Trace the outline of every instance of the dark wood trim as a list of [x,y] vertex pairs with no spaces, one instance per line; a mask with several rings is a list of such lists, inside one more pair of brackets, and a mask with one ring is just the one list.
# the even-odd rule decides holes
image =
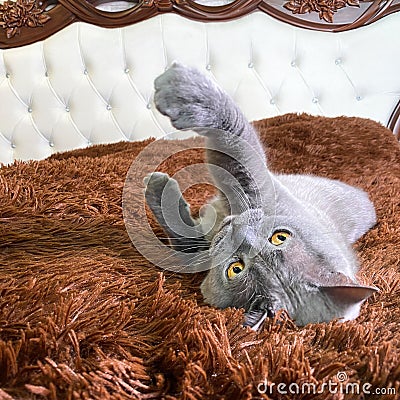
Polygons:
[[269,0],[237,0],[227,5],[215,7],[197,4],[194,0],[141,0],[141,2],[126,10],[118,12],[109,12],[98,9],[95,5],[106,4],[111,0],[16,0],[23,5],[35,2],[37,16],[37,9],[47,17],[41,19],[45,22],[34,27],[28,25],[27,20],[22,22],[18,28],[17,32],[13,31],[10,38],[10,30],[6,31],[6,24],[12,25],[4,19],[0,9],[0,48],[4,49],[21,46],[45,39],[73,22],[80,21],[111,28],[127,26],[163,13],[175,13],[194,20],[206,22],[215,21],[225,21],[241,17],[257,10],[264,12],[286,23],[303,28],[331,32],[338,32],[353,29],[367,25],[392,13],[400,11],[400,0],[367,0],[363,3],[370,3],[366,10],[356,17],[354,21],[347,23],[329,23],[322,20],[318,22],[313,22],[301,15],[293,14],[284,7],[285,1],[282,1],[282,6],[273,5]]
[[400,10],[400,4],[398,4],[392,0],[377,0],[373,1],[369,1],[369,7],[352,22],[339,24],[333,23],[328,23],[324,21],[318,22],[313,22],[305,19],[298,15],[288,13],[288,11],[282,7],[282,9],[277,8],[265,1],[260,4],[259,9],[281,21],[301,28],[329,32],[341,32],[359,28],[360,27],[368,25],[383,17]]
[[400,100],[395,107],[391,115],[387,124],[387,127],[395,134],[396,138],[400,141]]

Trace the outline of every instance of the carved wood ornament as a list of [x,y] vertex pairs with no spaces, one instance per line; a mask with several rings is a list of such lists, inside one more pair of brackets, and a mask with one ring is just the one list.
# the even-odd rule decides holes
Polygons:
[[41,26],[50,19],[50,16],[40,8],[38,6],[35,0],[18,0],[17,2],[11,1],[6,1],[2,4],[0,4],[0,26],[5,30],[6,36],[9,39],[20,33],[20,29],[24,26],[34,28]]
[[319,14],[319,18],[325,20],[326,22],[333,23],[333,19],[334,13],[338,11],[338,10],[347,6],[355,6],[359,7],[360,3],[359,0],[290,0],[284,4],[284,7],[289,10],[294,14],[304,14],[312,12],[316,12]]
[[[16,47],[42,40],[66,26],[77,21],[81,21],[105,27],[120,27],[132,24],[166,12],[173,12],[192,19],[204,22],[230,20],[250,13],[257,10],[262,11],[292,25],[310,29],[334,32],[352,29],[371,23],[382,17],[400,10],[400,0],[368,0],[364,1],[354,0],[290,0],[282,1],[281,5],[275,1],[267,0],[235,0],[224,6],[207,6],[197,3],[193,0],[139,0],[135,2],[127,0],[127,4],[131,3],[132,7],[118,12],[107,12],[96,7],[112,2],[108,0],[6,0],[0,7],[0,48]],[[352,22],[340,23],[334,23],[334,15],[339,9],[349,6],[357,6],[361,4],[366,5]],[[317,13],[321,20],[313,21],[301,16],[310,13]]]

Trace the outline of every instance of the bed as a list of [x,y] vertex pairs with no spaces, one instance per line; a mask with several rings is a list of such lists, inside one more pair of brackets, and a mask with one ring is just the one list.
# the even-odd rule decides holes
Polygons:
[[[400,1],[396,1],[236,0],[232,2],[177,0],[110,1],[74,0],[49,1],[19,0],[0,4],[0,335],[0,399],[130,399],[134,398],[197,399],[346,399],[373,398],[385,393],[385,398],[397,399],[400,392],[399,342],[400,254],[400,147],[398,142],[400,127]],[[379,222],[354,245],[361,264],[359,280],[381,289],[364,304],[360,317],[353,321],[312,324],[299,328],[282,313],[265,322],[257,332],[242,326],[243,310],[231,309],[219,310],[204,304],[199,288],[204,274],[178,274],[155,267],[135,249],[126,230],[121,202],[126,175],[136,157],[152,142],[177,156],[159,167],[170,174],[188,164],[205,160],[199,150],[181,151],[191,140],[155,140],[174,130],[168,121],[155,110],[153,80],[175,60],[196,67],[210,75],[230,94],[259,131],[273,171],[293,173],[303,172],[338,179],[365,189],[375,204]],[[196,213],[213,192],[212,187],[193,187],[184,192]],[[164,234],[143,205],[136,210],[138,219],[148,218],[156,236]],[[131,189],[136,197],[144,196],[141,187]]]

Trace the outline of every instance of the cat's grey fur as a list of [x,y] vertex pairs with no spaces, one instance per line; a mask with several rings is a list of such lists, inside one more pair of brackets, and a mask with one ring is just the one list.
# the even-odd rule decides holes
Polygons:
[[[191,252],[209,247],[210,269],[200,288],[206,302],[217,307],[243,307],[247,314],[246,325],[256,326],[264,316],[272,316],[278,309],[285,309],[298,325],[341,318],[347,320],[358,316],[362,302],[377,290],[372,287],[360,285],[356,279],[358,264],[351,245],[375,223],[375,213],[373,205],[365,192],[341,182],[313,176],[272,174],[268,169],[264,150],[254,129],[228,95],[211,80],[197,70],[175,63],[155,81],[155,104],[159,111],[170,118],[172,125],[178,129],[193,129],[206,137],[207,159],[216,187],[220,189],[220,195],[210,203],[199,220],[192,219],[188,205],[182,196],[177,182],[166,174],[155,172],[146,178],[146,201],[159,222],[171,239],[172,246],[183,252]],[[181,221],[172,226],[166,223],[160,199],[163,192],[178,200]],[[229,280],[226,272],[230,264],[239,259],[245,266],[242,272]],[[287,239],[278,247],[269,240],[275,231],[289,232]],[[210,231],[207,226],[208,214],[217,209],[217,223]],[[185,225],[185,235],[179,234],[179,224]]]

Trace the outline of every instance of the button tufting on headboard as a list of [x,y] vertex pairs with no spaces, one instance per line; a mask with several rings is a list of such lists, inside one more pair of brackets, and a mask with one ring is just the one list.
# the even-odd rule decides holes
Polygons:
[[231,95],[251,120],[289,112],[304,112],[329,116],[352,115],[371,118],[386,124],[400,97],[400,27],[400,13],[394,14],[366,27],[342,33],[315,32],[293,27],[262,13],[257,12],[230,22],[205,23],[195,22],[173,14],[161,15],[128,27],[112,29],[106,29],[83,23],[73,24],[42,42],[23,47],[0,51],[0,162],[8,163],[16,159],[39,159],[57,152],[99,143],[141,139],[152,136],[160,136],[173,128],[158,112],[153,105],[153,81],[174,59],[195,66],[212,76]]

